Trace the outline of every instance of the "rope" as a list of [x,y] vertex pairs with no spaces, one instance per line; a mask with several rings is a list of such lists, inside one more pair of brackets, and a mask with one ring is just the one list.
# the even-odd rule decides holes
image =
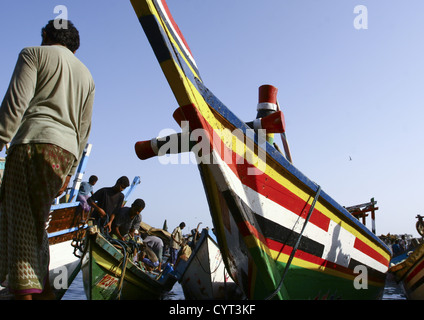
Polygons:
[[[207,271],[205,267],[202,265],[202,261],[199,258],[197,254],[194,256],[195,258],[198,262],[201,268],[206,274],[211,275],[215,273],[218,269],[220,266],[222,262],[222,259],[220,260],[218,264],[213,271]],[[209,262],[209,257],[208,260]]]
[[120,260],[119,264],[116,268],[116,271],[122,264],[121,270],[121,274],[119,282],[117,287],[114,292],[117,292],[117,300],[120,300],[121,298],[122,291],[123,287],[123,281],[125,277],[126,269],[128,261],[127,251],[125,247],[126,247],[126,244],[122,241],[109,237],[108,241],[112,243],[112,244],[116,244],[120,246],[122,249],[123,258]]
[[316,202],[318,199],[321,191],[321,187],[319,185],[313,201],[309,210],[307,218],[306,218],[301,231],[297,240],[295,246],[294,246],[288,261],[285,267],[282,277],[278,286],[272,294],[264,300],[270,300],[275,297],[276,294],[281,290],[284,280],[292,261],[300,243],[302,236],[307,224],[308,223],[314,209]]

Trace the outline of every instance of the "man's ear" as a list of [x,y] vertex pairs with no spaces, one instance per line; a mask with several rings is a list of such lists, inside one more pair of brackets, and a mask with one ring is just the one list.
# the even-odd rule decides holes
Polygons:
[[42,31],[42,41],[41,45],[49,45],[51,44],[51,40],[48,37],[45,31]]

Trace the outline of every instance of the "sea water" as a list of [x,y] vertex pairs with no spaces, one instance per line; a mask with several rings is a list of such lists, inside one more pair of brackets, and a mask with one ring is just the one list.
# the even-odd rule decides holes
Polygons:
[[[65,294],[62,298],[62,300],[87,300],[85,294],[83,287],[82,272],[79,272],[71,285]],[[391,277],[388,277],[385,287],[383,295],[382,300],[407,300],[400,285],[395,282]],[[181,286],[177,281],[171,291],[167,292],[163,297],[164,300],[183,300],[185,299],[183,291]]]
[[[69,288],[62,298],[62,300],[87,300],[84,290],[83,285],[82,272],[79,272]],[[161,299],[168,300],[183,300],[185,299],[183,291],[181,286],[177,281],[171,291],[167,292]]]

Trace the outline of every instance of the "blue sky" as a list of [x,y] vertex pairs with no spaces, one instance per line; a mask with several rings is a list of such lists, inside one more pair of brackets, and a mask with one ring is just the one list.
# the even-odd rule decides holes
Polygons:
[[[279,88],[278,100],[284,112],[294,165],[342,205],[347,206],[368,202],[373,196],[377,201],[377,234],[408,233],[418,236],[414,226],[416,214],[422,214],[424,146],[424,93],[423,0],[394,1],[390,0],[297,0],[167,0],[169,7],[192,51],[205,85],[242,120],[251,121],[255,117],[259,85],[271,84]],[[96,96],[90,142],[94,145],[84,178],[94,174],[100,177],[95,189],[113,185],[118,177],[126,174],[131,180],[138,175],[142,181],[130,198],[130,202],[139,197],[147,201],[143,221],[160,228],[166,218],[170,229],[185,220],[190,230],[202,221],[202,226],[212,226],[207,203],[197,166],[193,164],[164,165],[157,159],[139,161],[134,152],[134,142],[156,137],[162,129],[180,130],[172,116],[177,104],[129,1],[84,1],[16,0],[2,5],[0,12],[0,32],[2,43],[0,50],[0,96],[4,95],[19,52],[23,47],[37,45],[41,42],[40,31],[47,21],[59,15],[52,10],[59,5],[66,5],[68,17],[81,32],[81,46],[76,55],[90,68],[96,83]],[[356,29],[353,23],[356,15],[353,8],[364,4],[368,11],[368,29]]]

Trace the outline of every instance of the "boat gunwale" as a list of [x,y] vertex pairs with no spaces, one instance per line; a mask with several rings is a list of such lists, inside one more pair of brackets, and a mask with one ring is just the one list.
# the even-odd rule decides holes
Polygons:
[[[123,257],[122,252],[106,239],[104,236],[97,232],[89,235],[89,241],[93,242],[90,246],[92,251],[96,249],[92,244],[94,244],[107,254],[111,258],[115,261],[119,263],[119,260],[115,254],[119,255]],[[144,281],[149,282],[150,285],[155,287],[155,290],[160,290],[164,288],[164,284],[160,283],[156,280],[151,277],[128,258],[126,269],[134,274],[134,276]],[[102,267],[108,275],[113,271],[106,269]],[[119,267],[120,273],[122,273],[122,267]],[[104,246],[105,244],[108,245],[107,250]],[[124,279],[124,281],[129,281],[128,279]],[[132,283],[137,286],[139,284]],[[112,247],[114,252],[111,252]]]
[[179,277],[182,281],[182,279],[189,268],[190,265],[194,259],[197,253],[201,248],[204,242],[208,243],[207,242],[208,239],[218,246],[217,242],[210,236],[208,232],[206,232],[202,231],[201,236],[197,242],[196,245],[189,258],[186,262],[186,265],[183,272]]

